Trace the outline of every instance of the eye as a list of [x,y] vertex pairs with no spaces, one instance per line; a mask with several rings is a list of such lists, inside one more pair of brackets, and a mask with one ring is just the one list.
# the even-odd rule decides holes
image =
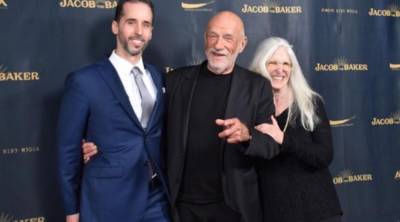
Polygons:
[[289,62],[283,62],[283,66],[287,68],[293,67],[291,66],[293,65]]
[[149,22],[144,22],[143,27],[147,28],[151,28],[152,26],[153,25]]
[[270,61],[269,60],[268,65],[275,66],[279,65],[278,64],[278,62],[276,61]]
[[233,36],[229,35],[226,35],[223,37],[225,41],[230,42],[232,42],[234,40]]
[[207,33],[206,36],[207,38],[212,39],[219,38],[217,37],[219,36],[214,33]]

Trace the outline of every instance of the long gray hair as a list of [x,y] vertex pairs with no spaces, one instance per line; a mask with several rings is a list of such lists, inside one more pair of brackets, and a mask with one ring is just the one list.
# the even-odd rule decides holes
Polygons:
[[319,119],[316,114],[316,107],[315,103],[318,96],[320,99],[320,95],[311,89],[304,76],[298,61],[291,45],[285,39],[277,37],[273,37],[263,40],[259,45],[250,66],[250,70],[260,74],[271,81],[271,77],[266,67],[267,63],[278,48],[282,48],[286,49],[292,63],[292,69],[288,85],[289,89],[293,92],[294,102],[289,107],[290,110],[288,120],[290,123],[295,118],[298,112],[300,113],[301,123],[304,129],[309,131],[313,131],[318,123]]

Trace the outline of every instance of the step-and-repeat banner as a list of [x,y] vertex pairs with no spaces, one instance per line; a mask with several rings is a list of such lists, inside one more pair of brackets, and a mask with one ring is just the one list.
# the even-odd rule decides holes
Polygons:
[[[245,22],[249,43],[245,51],[239,56],[238,64],[247,67],[258,43],[266,37],[279,36],[288,39],[293,45],[307,78],[314,89],[324,97],[334,136],[334,161],[330,167],[343,209],[345,222],[400,222],[400,0],[190,0],[155,0],[156,16],[152,42],[145,52],[145,59],[167,70],[186,65],[199,63],[204,60],[203,45],[203,33],[207,20],[217,11],[230,10],[239,14]],[[0,222],[58,222],[63,220],[56,175],[55,129],[63,83],[68,73],[109,55],[114,46],[115,40],[110,28],[116,4],[116,0],[0,0]]]

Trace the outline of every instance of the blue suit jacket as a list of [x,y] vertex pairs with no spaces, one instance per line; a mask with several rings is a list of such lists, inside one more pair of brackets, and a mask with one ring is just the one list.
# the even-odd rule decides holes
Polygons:
[[[158,174],[163,175],[162,162],[160,152],[164,118],[164,84],[163,75],[150,65],[145,64],[145,68],[150,72],[157,89],[157,99],[146,130],[143,129],[132,108],[119,77],[115,69],[107,59],[68,75],[66,82],[64,94],[60,110],[58,130],[58,147],[59,171],[62,195],[66,214],[80,213],[81,222],[139,221],[142,217],[146,208],[149,190],[149,171],[146,162],[149,158],[155,163]],[[87,165],[83,165],[81,142],[84,138],[96,144],[99,148],[99,153],[92,158]]]

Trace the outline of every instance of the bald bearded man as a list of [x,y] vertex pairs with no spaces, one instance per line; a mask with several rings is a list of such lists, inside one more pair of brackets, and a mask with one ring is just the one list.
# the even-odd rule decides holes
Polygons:
[[[247,40],[243,23],[239,16],[230,11],[223,11],[211,18],[204,33],[206,61],[199,65],[181,68],[167,74],[167,153],[166,157],[167,173],[167,179],[170,190],[170,203],[174,222],[257,222],[262,221],[260,197],[256,167],[258,159],[254,156],[270,159],[278,154],[278,147],[271,137],[254,130],[254,126],[270,121],[269,117],[274,113],[271,84],[264,78],[241,67],[236,64],[237,56],[246,48]],[[94,145],[86,143],[83,148],[85,159],[98,153]]]
[[254,126],[260,123],[269,122],[269,118],[274,112],[271,86],[264,78],[236,65],[237,56],[243,51],[247,43],[243,22],[235,13],[227,11],[223,11],[211,18],[204,33],[206,61],[199,65],[180,68],[167,75],[167,138],[168,143],[167,160],[167,174],[170,192],[172,211],[174,221],[187,222],[219,222],[223,221],[236,222],[257,222],[262,220],[257,176],[255,168],[257,161],[256,155],[271,158],[278,153],[278,148],[271,138],[254,130]]

